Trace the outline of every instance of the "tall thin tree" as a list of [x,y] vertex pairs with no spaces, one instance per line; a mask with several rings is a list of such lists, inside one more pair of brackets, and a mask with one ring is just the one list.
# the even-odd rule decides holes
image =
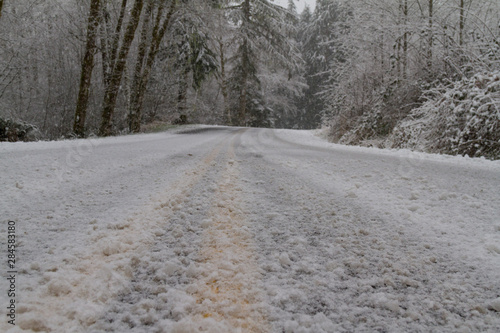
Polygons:
[[427,65],[429,72],[432,68],[433,62],[433,58],[434,36],[434,26],[433,28],[434,22],[434,0],[428,0],[428,22],[429,28],[428,26],[429,31],[428,40]]
[[130,16],[120,49],[117,56],[115,64],[111,71],[110,80],[109,84],[106,88],[104,96],[101,123],[99,133],[102,136],[108,136],[112,134],[112,119],[114,112],[121,82],[126,65],[127,58],[132,42],[134,39],[136,30],[139,24],[144,3],[144,0],[135,0]]
[[101,20],[104,22],[101,25],[101,52],[103,68],[103,80],[106,87],[109,86],[111,79],[112,71],[116,63],[116,59],[118,54],[120,38],[127,7],[128,0],[122,0],[120,9],[116,25],[113,30],[111,22],[110,14],[104,2],[101,8]]
[[465,2],[464,0],[460,0],[460,4],[459,6],[460,10],[459,27],[459,43],[460,47],[462,47],[464,43],[464,39],[463,37],[465,26]]
[[92,74],[94,67],[94,58],[96,51],[96,38],[98,29],[100,0],[92,0],[90,6],[88,21],[86,46],[85,53],[82,63],[79,90],[75,113],[73,129],[74,133],[81,138],[85,135],[85,122],[87,111],[90,90]]
[[171,0],[166,16],[162,21],[164,10],[164,1],[161,2],[157,10],[149,48],[147,50],[147,32],[143,29],[141,35],[141,39],[139,51],[139,55],[136,60],[134,75],[131,91],[132,95],[129,113],[129,128],[131,132],[136,132],[140,131],[142,107],[147,86],[153,66],[155,62],[162,41],[165,35],[168,30],[171,19],[177,8],[177,1]]

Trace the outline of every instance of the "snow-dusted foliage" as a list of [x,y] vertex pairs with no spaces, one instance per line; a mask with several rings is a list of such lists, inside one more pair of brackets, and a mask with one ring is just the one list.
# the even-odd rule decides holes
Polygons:
[[317,1],[315,12],[310,13],[308,6],[302,14],[299,28],[299,38],[302,54],[305,64],[304,77],[308,86],[304,96],[299,101],[299,108],[303,110],[302,128],[316,128],[321,122],[322,115],[327,108],[329,103],[321,96],[331,79],[332,63],[342,62],[345,57],[344,50],[340,37],[347,34],[348,26],[347,22],[350,17],[350,8],[344,3],[340,1],[324,0]]
[[70,0],[49,0],[45,1],[4,1],[0,23],[0,117],[20,123],[24,122],[35,125],[45,138],[57,138],[68,132],[72,124],[73,116],[72,112],[76,101],[81,53],[80,46],[73,42],[81,39],[86,22],[86,9],[82,9],[81,2]]
[[348,131],[339,139],[339,143],[352,144],[356,144],[356,145],[365,143],[370,144],[366,141],[386,136],[391,129],[391,126],[388,119],[384,118],[383,114],[380,109],[376,109],[372,111],[365,114],[358,119],[357,120],[357,124],[352,129]]
[[[234,110],[230,124],[259,127],[271,127],[273,118],[281,117],[286,111],[278,110],[273,103],[267,103],[275,98],[267,98],[267,95],[293,96],[300,83],[295,80],[288,84],[280,84],[284,91],[278,89],[271,92],[262,91],[263,83],[272,83],[279,76],[284,74],[289,80],[293,74],[297,73],[301,65],[301,59],[293,35],[295,31],[294,22],[296,18],[294,13],[288,11],[282,7],[266,0],[243,0],[230,7],[229,14],[234,31],[231,43],[235,45],[236,49],[229,59],[232,66],[229,76],[230,107]],[[286,79],[281,78],[279,83],[286,83]],[[267,82],[260,81],[267,78]]]
[[[362,1],[353,0],[344,3],[351,9],[345,33],[330,41],[342,47],[343,61],[331,62],[329,68],[329,83],[321,93],[327,106],[324,122],[330,129],[330,137],[333,141],[349,144],[373,144],[375,139],[379,147],[398,124],[398,128],[386,145],[403,147],[410,147],[455,154],[495,157],[497,153],[498,140],[493,133],[498,130],[496,123],[497,112],[495,98],[494,79],[497,74],[491,74],[482,79],[474,73],[496,73],[500,67],[500,59],[498,35],[498,2],[487,0],[480,2],[461,1],[457,4],[428,0],[418,3],[412,0]],[[459,88],[464,98],[446,98]],[[422,122],[432,129],[420,132]],[[446,89],[453,81],[457,81],[451,90]],[[422,109],[418,109],[427,99],[431,99]]]
[[470,79],[466,79],[456,82],[450,87],[438,90],[428,91],[433,96],[420,107],[416,109],[394,129],[393,133],[386,143],[393,147],[410,148],[432,152],[442,152],[452,154],[468,155],[474,157],[482,156],[493,159],[500,159],[500,71],[482,75],[476,75]]
[[18,141],[34,141],[38,139],[41,135],[39,131],[36,126],[23,122],[17,122],[10,119],[2,119],[0,116],[0,142],[5,141],[15,142]]

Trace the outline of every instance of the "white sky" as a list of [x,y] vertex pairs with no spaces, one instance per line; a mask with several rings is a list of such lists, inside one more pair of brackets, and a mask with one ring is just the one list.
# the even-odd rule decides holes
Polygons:
[[[294,0],[294,1],[296,4],[298,12],[300,13],[303,9],[306,3],[308,4],[312,11],[314,10],[316,2],[316,0]],[[288,0],[270,0],[273,1],[275,3],[284,7],[287,7],[288,3]]]

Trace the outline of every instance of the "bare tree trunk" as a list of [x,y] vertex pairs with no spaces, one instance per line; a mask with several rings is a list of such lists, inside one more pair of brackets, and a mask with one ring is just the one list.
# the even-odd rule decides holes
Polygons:
[[[119,42],[121,31],[123,27],[123,23],[126,11],[127,4],[128,0],[122,0],[122,2],[119,16],[113,37],[111,46],[110,50],[111,50],[110,56],[111,72],[116,64],[118,53]],[[137,2],[134,5],[134,9],[136,8]],[[142,0],[140,5],[142,10]],[[130,20],[133,20],[132,16]],[[135,33],[135,28],[134,31]]]
[[[386,55],[384,51],[385,47],[385,31],[382,29],[377,37],[377,44],[374,44],[373,49],[373,56],[374,60],[380,67],[379,73],[380,73],[376,79],[383,83],[384,79],[383,75],[380,74],[386,72],[385,65],[385,57]],[[395,45],[393,46],[394,51],[399,51],[399,48]],[[380,21],[383,22],[384,16],[380,14]],[[397,44],[400,44],[400,41],[397,41]],[[399,55],[398,57],[397,62],[399,62]]]
[[2,0],[0,0],[0,17],[1,19],[3,5],[4,1]]
[[247,100],[248,73],[249,69],[248,58],[247,42],[245,39],[243,46],[244,53],[242,61],[242,72],[240,92],[239,101],[239,109],[238,118],[235,124],[241,126],[246,126]]
[[106,31],[105,24],[100,24],[100,35],[99,42],[102,64],[102,75],[105,88],[109,83],[110,66],[109,53],[110,51],[106,41]]
[[428,7],[429,13],[429,22],[428,20],[429,28],[428,44],[427,65],[429,71],[433,70],[432,69],[433,61],[433,43],[434,39],[433,32],[433,10],[434,0],[429,0],[429,9]]
[[[103,66],[103,80],[105,84],[105,88],[109,86],[113,69],[114,68],[118,51],[120,36],[123,25],[124,18],[126,11],[127,4],[127,0],[122,0],[121,7],[119,15],[116,26],[113,33],[111,34],[110,29],[111,31],[109,13],[106,8],[106,6],[102,6],[102,18],[105,22],[100,26],[109,33],[102,33],[101,42],[101,51]],[[111,35],[111,40],[109,44],[105,36],[112,34]]]
[[[394,49],[396,49],[395,55],[396,53],[396,61],[397,75],[398,81],[401,76],[402,71],[401,66],[402,68],[402,59],[401,61],[402,55],[401,57],[402,50],[401,52],[402,47],[401,38],[398,38],[395,47],[394,45]],[[395,65],[391,66],[394,67],[394,66]]]
[[79,91],[76,107],[74,121],[73,130],[76,135],[80,137],[83,137],[85,133],[85,122],[88,105],[91,81],[94,64],[94,58],[96,51],[96,39],[99,17],[100,0],[91,0],[88,22],[87,36],[86,49],[82,64]]
[[224,109],[224,117],[226,117],[226,124],[231,125],[232,125],[231,112],[230,108],[228,104],[228,95],[226,78],[225,67],[225,59],[224,44],[222,40],[222,38],[219,42],[220,57],[220,61],[221,87],[223,97]]
[[[242,72],[240,92],[239,103],[239,113],[238,117],[237,124],[241,126],[246,126],[247,109],[246,111],[247,103],[247,90],[249,70],[249,48],[247,40],[245,39],[242,46],[243,53],[242,56]],[[250,18],[250,0],[245,0],[243,4],[243,18],[244,24],[248,22]]]
[[137,113],[133,112],[136,109],[138,101],[138,98],[136,90],[140,84],[141,76],[142,69],[144,65],[144,59],[146,55],[148,40],[148,31],[150,27],[150,21],[153,8],[153,1],[149,0],[145,13],[145,18],[143,22],[142,30],[140,36],[139,49],[135,67],[131,90],[132,93],[131,98],[130,108],[128,116],[129,120],[129,130],[132,132],[139,132],[140,128],[140,117]]
[[106,87],[103,104],[102,117],[99,133],[102,136],[107,136],[111,135],[112,120],[121,81],[125,67],[128,53],[135,35],[135,32],[139,23],[144,2],[144,0],[136,0],[133,7],[121,47],[116,59],[116,62],[112,70],[109,86]]
[[188,79],[188,75],[190,70],[188,66],[186,66],[181,74],[179,85],[178,98],[178,103],[177,107],[181,118],[186,115],[187,105],[187,89],[188,85],[187,81]]
[[154,64],[162,41],[168,29],[172,15],[175,13],[177,2],[172,0],[166,17],[161,24],[161,19],[163,12],[163,5],[160,5],[158,10],[154,28],[153,27],[152,38],[146,62],[143,66],[143,59],[137,62],[136,67],[134,82],[132,89],[132,94],[133,98],[129,114],[131,118],[130,129],[133,132],[140,132],[142,107],[145,94],[152,68]]
[[459,45],[462,46],[464,41],[463,38],[463,34],[465,26],[465,15],[464,17],[465,11],[465,2],[464,0],[460,0],[460,13],[459,32]]
[[403,78],[405,79],[407,78],[408,56],[408,13],[409,15],[408,6],[408,0],[404,0],[403,8],[404,22],[403,46]]

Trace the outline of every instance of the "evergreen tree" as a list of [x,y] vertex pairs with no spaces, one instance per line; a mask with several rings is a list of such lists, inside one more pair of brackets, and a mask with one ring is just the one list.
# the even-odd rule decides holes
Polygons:
[[[283,68],[270,66],[265,74],[260,75],[263,86],[263,91],[266,91],[265,98],[266,104],[271,110],[272,127],[289,128],[303,128],[302,122],[304,117],[298,106],[300,101],[303,96],[303,92],[307,87],[304,78],[304,66],[300,53],[301,60],[298,67],[289,67]],[[289,0],[287,9],[290,14],[287,18],[292,25],[296,27],[299,23],[299,18],[294,0]],[[294,29],[287,32],[287,37],[293,48],[300,51],[300,48],[298,39],[299,29]]]
[[[259,77],[259,72],[262,66],[270,65],[286,67],[297,67],[300,59],[295,48],[288,38],[287,32],[294,28],[289,19],[294,16],[285,9],[266,0],[243,0],[232,6],[227,7],[230,11],[230,16],[236,31],[235,37],[233,42],[237,45],[237,49],[231,60],[233,65],[230,81],[230,88],[237,98],[233,99],[235,103],[234,107],[239,111],[234,115],[231,124],[243,126],[270,126],[271,109],[265,103],[261,88],[261,83]],[[266,59],[266,64],[262,61]]]
[[[176,63],[179,70],[179,84],[177,104],[177,109],[180,115],[186,115],[186,103],[188,87],[188,82],[192,81],[192,87],[196,90],[200,89],[202,82],[206,79],[208,75],[218,70],[218,63],[215,53],[210,49],[209,44],[210,38],[208,34],[208,28],[198,15],[185,15],[174,24],[173,31],[174,39],[171,44],[175,53]],[[188,77],[191,73],[191,78]]]
[[303,98],[300,102],[300,108],[304,110],[303,121],[303,128],[316,128],[320,124],[326,108],[322,94],[329,83],[331,63],[339,61],[343,61],[343,54],[337,37],[345,30],[345,21],[349,14],[347,10],[335,0],[318,0],[313,15],[307,6],[301,16],[301,31],[299,35],[301,44],[302,52],[305,62],[305,76],[308,87]]

